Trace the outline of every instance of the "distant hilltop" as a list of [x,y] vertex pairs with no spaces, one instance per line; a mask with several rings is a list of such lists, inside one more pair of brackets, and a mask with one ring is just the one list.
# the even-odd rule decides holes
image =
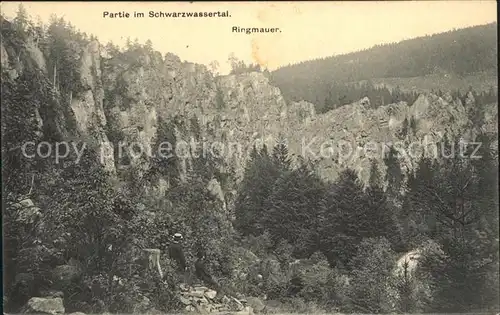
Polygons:
[[462,79],[471,75],[483,77],[479,80],[484,80],[485,74],[496,82],[497,70],[497,22],[489,24],[460,29],[384,45],[378,45],[372,48],[347,54],[306,61],[283,67],[271,72],[270,82],[280,88],[286,99],[294,101],[305,100],[312,102],[322,107],[333,84],[359,81],[364,80],[376,80],[379,84],[385,79],[402,78],[406,79],[431,76],[443,78],[448,83],[444,86],[449,89],[460,89],[464,84]]

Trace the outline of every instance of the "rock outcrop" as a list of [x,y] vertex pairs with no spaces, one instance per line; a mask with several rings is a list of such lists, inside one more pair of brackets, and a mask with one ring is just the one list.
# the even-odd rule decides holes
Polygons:
[[[57,105],[43,104],[39,106],[53,106],[50,110],[42,108],[34,115],[42,125],[50,124],[67,138],[75,136],[95,144],[101,151],[103,165],[112,172],[130,166],[136,169],[137,178],[143,176],[151,165],[151,156],[159,153],[153,149],[156,143],[164,141],[187,144],[193,140],[207,144],[209,153],[214,153],[213,147],[236,172],[237,179],[241,179],[246,161],[253,146],[265,143],[272,147],[279,138],[287,139],[292,155],[303,155],[318,162],[321,176],[333,180],[341,170],[347,167],[357,170],[363,180],[367,180],[371,161],[381,161],[388,144],[398,143],[400,152],[408,153],[411,146],[418,147],[412,154],[403,154],[401,163],[410,170],[426,144],[436,141],[446,134],[474,136],[467,113],[474,102],[472,94],[464,105],[447,95],[440,98],[431,94],[422,94],[414,104],[398,103],[373,109],[369,98],[317,115],[313,104],[304,102],[287,103],[278,88],[271,86],[266,76],[257,72],[215,77],[205,66],[182,61],[176,56],[168,53],[164,58],[158,53],[139,48],[107,58],[96,40],[83,47],[73,47],[74,59],[78,66],[79,80],[73,90],[60,95],[56,91]],[[2,72],[13,80],[29,69],[37,68],[50,83],[47,65],[39,48],[31,42],[17,48],[7,40],[3,40],[0,51],[2,56]],[[484,129],[495,131],[498,118],[495,105],[485,117]],[[193,152],[179,157],[178,170],[182,179],[189,168]],[[168,138],[161,131],[167,124],[175,139]],[[70,128],[70,121],[76,126]]]

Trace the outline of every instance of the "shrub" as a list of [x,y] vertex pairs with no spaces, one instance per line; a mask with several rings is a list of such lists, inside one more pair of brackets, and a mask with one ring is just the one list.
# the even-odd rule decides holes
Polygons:
[[388,241],[384,238],[369,238],[363,240],[359,246],[356,254],[351,263],[352,285],[349,296],[355,312],[386,313],[393,311],[393,307],[390,295],[390,281],[394,263],[394,254]]

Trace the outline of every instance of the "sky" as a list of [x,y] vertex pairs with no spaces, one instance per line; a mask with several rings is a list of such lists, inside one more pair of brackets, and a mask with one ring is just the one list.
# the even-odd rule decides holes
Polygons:
[[[232,52],[239,59],[249,63],[258,63],[272,71],[278,67],[303,61],[361,50],[379,44],[397,42],[406,39],[497,21],[497,7],[495,1],[397,1],[359,2],[355,1],[321,2],[310,1],[294,2],[138,2],[22,2],[30,15],[34,20],[38,16],[46,23],[52,13],[63,18],[82,31],[96,35],[101,43],[111,42],[122,46],[128,36],[144,44],[148,39],[152,41],[154,49],[163,53],[172,52],[184,60],[207,65],[213,61],[219,62],[219,73],[224,74],[229,71],[228,57]],[[229,12],[231,17],[193,18],[148,18],[148,11],[161,12]],[[279,28],[281,32],[248,34],[232,32],[233,27]],[[13,18],[20,2],[3,2],[0,7],[3,15]],[[130,12],[131,18],[118,18],[102,17],[104,12]],[[134,18],[133,12],[144,12],[146,17]]]

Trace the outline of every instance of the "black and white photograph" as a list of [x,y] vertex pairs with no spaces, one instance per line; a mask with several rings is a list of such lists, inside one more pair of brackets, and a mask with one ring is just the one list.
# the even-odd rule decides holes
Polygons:
[[98,315],[127,314],[168,315],[240,315],[455,314],[500,315],[498,159],[498,49],[497,1],[193,1],[91,2],[5,1],[0,4],[1,102],[2,265],[4,314]]

